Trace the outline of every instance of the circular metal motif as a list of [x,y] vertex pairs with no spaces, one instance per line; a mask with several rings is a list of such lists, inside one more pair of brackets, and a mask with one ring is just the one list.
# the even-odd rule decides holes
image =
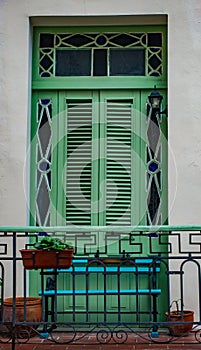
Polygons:
[[50,164],[47,160],[43,159],[39,162],[38,167],[39,171],[44,173],[45,171],[46,173],[49,172],[50,168]]
[[107,43],[107,37],[104,36],[104,35],[100,35],[96,37],[96,45],[99,46],[105,46]]
[[159,164],[155,161],[151,161],[148,165],[148,169],[150,173],[156,173],[159,169]]

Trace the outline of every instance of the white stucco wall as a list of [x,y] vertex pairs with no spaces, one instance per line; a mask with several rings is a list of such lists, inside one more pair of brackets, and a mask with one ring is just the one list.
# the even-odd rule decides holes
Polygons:
[[[149,15],[168,15],[168,79],[169,99],[168,103],[169,113],[169,169],[168,173],[169,181],[169,224],[201,224],[201,97],[201,81],[200,77],[201,59],[201,0],[125,0],[121,2],[114,0],[56,0],[0,0],[0,225],[27,225],[26,199],[28,191],[24,175],[24,166],[28,169],[25,160],[28,140],[30,119],[31,57],[31,45],[30,16],[35,24],[52,24],[58,22],[58,16],[63,16],[62,23],[73,23],[73,16],[81,16],[85,22],[87,16],[90,23],[96,22],[91,16],[119,16],[118,23],[126,23],[122,16]],[[133,23],[134,19],[128,16],[127,21]],[[71,20],[65,19],[65,16],[71,16]],[[103,23],[108,23],[106,18]],[[118,20],[114,19],[114,23]]]
[[[201,2],[194,0],[172,0],[156,1],[144,0],[140,1],[126,0],[124,2],[84,0],[71,1],[61,0],[58,7],[58,1],[44,0],[22,0],[18,1],[12,0],[0,0],[0,9],[0,109],[1,113],[0,124],[0,143],[1,147],[0,160],[1,199],[0,225],[26,225],[26,200],[27,190],[24,182],[23,169],[25,160],[28,130],[29,123],[31,66],[30,61],[30,35],[29,18],[36,16],[35,23],[52,24],[54,16],[63,16],[63,23],[67,23],[64,16],[78,16],[87,17],[93,23],[92,16],[160,14],[167,14],[169,39],[168,48],[168,63],[169,75],[168,79],[169,95],[169,144],[174,156],[178,176],[175,180],[175,168],[171,156],[169,162],[169,206],[170,210],[169,223],[174,224],[201,224],[200,214],[201,182],[200,162],[201,158],[200,135],[201,120],[200,113],[201,98],[200,100],[201,82],[199,78],[201,47],[200,40],[201,26],[200,22],[201,12]],[[37,16],[44,16],[45,18],[38,20]],[[133,19],[128,16],[128,21],[132,23]],[[122,22],[120,16],[118,23]]]

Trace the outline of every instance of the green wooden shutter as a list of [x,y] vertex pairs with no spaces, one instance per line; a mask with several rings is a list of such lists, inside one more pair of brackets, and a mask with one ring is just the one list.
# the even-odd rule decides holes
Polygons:
[[132,113],[132,101],[123,101],[107,101],[107,113],[106,136],[106,214],[105,221],[106,225],[110,225],[116,223],[123,225],[131,225],[131,139],[132,135],[131,131]]
[[[131,92],[125,94],[121,97],[122,92],[115,93],[113,92],[98,92],[95,94],[89,93],[92,99],[81,100],[77,98],[72,99],[68,98],[68,93],[66,93],[66,117],[67,121],[66,130],[67,137],[66,146],[66,224],[90,224],[92,223],[92,217],[97,217],[93,221],[101,225],[111,225],[115,224],[124,225],[134,224],[134,217],[132,211],[134,207],[133,199],[134,197],[134,178],[137,174],[138,170],[134,174],[135,150],[135,128],[137,124],[135,120],[136,99]],[[93,207],[95,202],[96,210]],[[74,96],[71,92],[69,96]]]
[[66,224],[83,225],[91,225],[91,185],[92,177],[91,178],[92,158],[92,101],[73,101],[67,100],[67,148],[66,171]]
[[135,209],[138,204],[139,196],[135,193],[137,190],[135,182],[138,176],[139,169],[135,170],[136,156],[136,141],[135,137],[138,126],[136,111],[139,101],[139,96],[137,92],[129,91],[116,91],[118,92],[110,91],[106,92],[101,92],[100,98],[102,105],[100,119],[103,125],[100,139],[102,143],[100,152],[103,159],[100,163],[101,180],[106,187],[101,191],[104,195],[104,199],[101,210],[99,222],[102,225],[127,225],[136,224],[135,219]]

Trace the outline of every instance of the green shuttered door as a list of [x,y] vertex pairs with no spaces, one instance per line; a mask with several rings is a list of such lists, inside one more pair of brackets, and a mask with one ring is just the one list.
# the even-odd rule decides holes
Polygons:
[[[68,91],[60,93],[60,102],[65,104],[66,116],[66,145],[63,146],[66,150],[65,160],[66,172],[66,195],[64,212],[66,217],[66,224],[85,225],[109,225],[113,224],[124,225],[136,224],[133,208],[137,206],[139,194],[134,192],[140,190],[135,185],[135,180],[139,175],[139,170],[135,163],[137,142],[139,142],[139,137],[135,136],[139,133],[139,119],[139,112],[139,92],[126,91],[106,91],[108,92],[100,91],[85,93],[87,99],[83,99],[83,95],[77,92],[73,93]],[[61,159],[58,163],[65,163]]]

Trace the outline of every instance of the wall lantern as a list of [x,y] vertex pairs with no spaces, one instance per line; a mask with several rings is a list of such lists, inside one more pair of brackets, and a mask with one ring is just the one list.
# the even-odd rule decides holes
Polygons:
[[148,97],[148,99],[153,109],[154,108],[160,109],[161,104],[163,97],[156,89],[156,85],[154,88],[154,89]]

